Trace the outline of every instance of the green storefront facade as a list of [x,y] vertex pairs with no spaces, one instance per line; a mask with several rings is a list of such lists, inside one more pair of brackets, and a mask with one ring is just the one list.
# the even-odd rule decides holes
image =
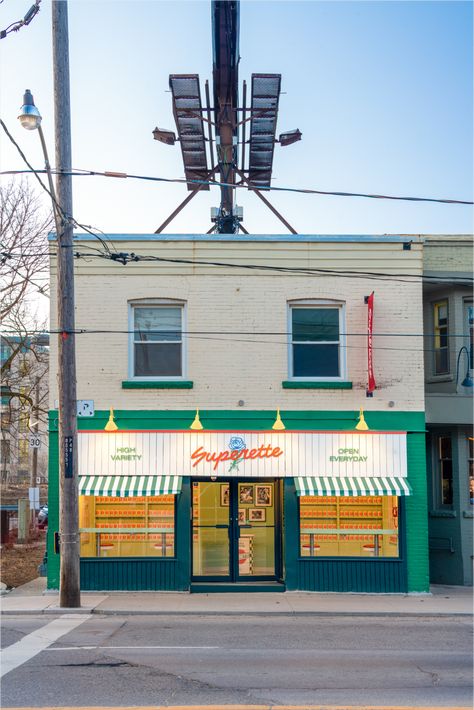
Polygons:
[[[183,469],[180,473],[180,492],[175,496],[172,546],[166,551],[167,536],[163,534],[163,554],[107,556],[85,554],[81,556],[81,589],[86,590],[127,590],[228,591],[244,589],[248,591],[285,590],[384,593],[427,592],[429,587],[425,439],[424,412],[387,412],[369,411],[364,415],[371,434],[387,434],[406,437],[406,479],[410,493],[396,498],[397,536],[391,555],[378,554],[378,539],[385,541],[384,535],[373,535],[376,545],[363,545],[364,554],[326,554],[325,550],[336,549],[332,539],[359,539],[353,517],[345,526],[348,534],[326,535],[318,527],[318,535],[306,527],[303,517],[310,509],[303,506],[300,473],[250,480],[242,473],[240,478],[226,476],[192,475],[193,471]],[[296,432],[338,435],[354,434],[358,411],[281,411],[286,436]],[[58,446],[57,411],[50,412],[49,470],[48,588],[55,589],[59,583],[59,555],[55,549],[55,538],[59,525]],[[272,434],[275,411],[214,411],[199,412],[206,432],[246,436],[245,432]],[[188,432],[195,411],[119,411],[114,413],[119,430],[129,432]],[[212,575],[197,567],[198,532],[230,551],[230,573]],[[213,525],[203,524],[201,532],[194,520],[201,485],[207,496],[214,483],[221,497],[216,505],[221,513],[229,514],[229,524],[221,518],[213,521]],[[92,418],[78,420],[79,430],[101,437],[114,436],[103,432],[110,413],[98,410]],[[272,537],[273,570],[258,568],[258,542],[265,534]],[[326,507],[318,495],[305,499],[316,501],[321,517],[333,515],[330,510],[354,493],[337,499],[325,490]],[[375,510],[383,496],[363,498]],[[329,516],[328,523],[317,524],[333,533]],[[88,474],[94,476],[94,462],[90,458]],[[97,528],[88,528],[85,534],[96,535]],[[156,517],[167,514],[157,505]],[[244,500],[244,494],[252,496],[248,505]],[[253,562],[254,577],[247,576]],[[325,476],[324,470],[313,475]],[[168,473],[157,469],[157,475]],[[366,519],[360,527],[368,526]]]

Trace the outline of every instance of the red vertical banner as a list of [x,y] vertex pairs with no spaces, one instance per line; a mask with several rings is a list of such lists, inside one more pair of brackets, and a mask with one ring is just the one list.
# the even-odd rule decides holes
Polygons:
[[367,297],[368,313],[368,326],[367,341],[368,363],[368,377],[367,396],[372,396],[373,392],[376,388],[373,366],[373,325],[374,303],[374,291]]

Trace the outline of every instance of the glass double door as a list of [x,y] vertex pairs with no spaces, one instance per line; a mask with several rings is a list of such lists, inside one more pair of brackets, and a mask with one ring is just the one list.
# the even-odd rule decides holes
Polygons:
[[278,520],[279,502],[276,498],[277,486],[274,481],[251,481],[231,480],[214,482],[206,481],[192,481],[192,510],[193,580],[242,581],[275,579],[278,573],[279,529]]

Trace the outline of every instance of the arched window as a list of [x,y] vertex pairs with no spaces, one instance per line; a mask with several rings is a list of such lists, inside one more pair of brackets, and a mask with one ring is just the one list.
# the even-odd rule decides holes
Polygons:
[[330,300],[289,301],[289,378],[296,379],[343,380],[346,376],[345,339],[345,306],[343,302]]

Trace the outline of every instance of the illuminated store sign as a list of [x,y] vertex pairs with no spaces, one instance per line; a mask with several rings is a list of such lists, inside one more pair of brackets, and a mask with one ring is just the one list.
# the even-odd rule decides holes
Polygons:
[[79,476],[209,476],[262,478],[305,476],[353,477],[407,476],[406,434],[397,433],[279,432],[172,432],[79,432]]

